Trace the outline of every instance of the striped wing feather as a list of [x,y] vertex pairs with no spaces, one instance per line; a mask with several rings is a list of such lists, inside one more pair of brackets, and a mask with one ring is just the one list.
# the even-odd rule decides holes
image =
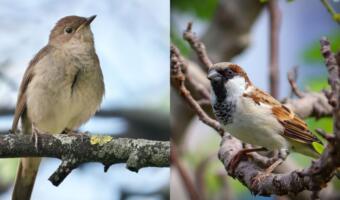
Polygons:
[[310,143],[316,142],[321,143],[319,139],[310,132],[305,122],[298,117],[295,113],[283,105],[278,101],[268,94],[257,88],[256,88],[251,92],[244,95],[245,97],[252,98],[256,104],[260,105],[261,104],[266,104],[272,106],[272,113],[283,126],[284,128],[283,136],[298,142],[303,143],[312,144]]

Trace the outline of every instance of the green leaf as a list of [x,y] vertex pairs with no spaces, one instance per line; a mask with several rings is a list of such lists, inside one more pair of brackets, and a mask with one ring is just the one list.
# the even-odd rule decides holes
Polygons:
[[325,149],[323,145],[319,143],[315,142],[313,142],[312,145],[315,150],[320,154],[322,154],[322,153],[324,150]]

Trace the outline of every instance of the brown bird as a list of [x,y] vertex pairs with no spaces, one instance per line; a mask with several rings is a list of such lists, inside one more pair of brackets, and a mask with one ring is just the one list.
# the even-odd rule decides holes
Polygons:
[[[93,115],[99,107],[104,93],[104,85],[102,72],[100,66],[99,60],[94,47],[94,40],[90,25],[96,16],[92,16],[88,18],[76,16],[68,16],[59,20],[50,33],[48,44],[38,52],[30,62],[27,68],[20,86],[12,127],[12,133],[16,132],[19,120],[21,118],[22,134],[34,134],[38,133],[55,134],[59,134],[63,132],[76,129]],[[12,197],[13,200],[29,200],[31,195],[41,158],[21,158],[20,161]]]
[[[213,64],[209,71],[208,78],[210,79],[212,91],[211,104],[215,115],[218,121],[222,124],[224,129],[237,138],[244,142],[257,146],[263,147],[268,150],[277,150],[281,159],[272,166],[278,165],[281,161],[285,159],[290,151],[294,151],[311,157],[316,158],[320,155],[312,144],[321,142],[308,128],[305,122],[302,120],[291,110],[271,96],[253,85],[245,71],[239,66],[235,64],[226,62]],[[252,148],[240,152],[235,158],[229,167],[234,168],[243,153],[251,152]],[[252,150],[262,150],[257,148]],[[273,166],[270,170],[274,169]]]

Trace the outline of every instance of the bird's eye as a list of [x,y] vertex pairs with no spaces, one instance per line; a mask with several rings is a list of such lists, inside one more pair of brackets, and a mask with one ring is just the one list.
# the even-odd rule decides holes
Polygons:
[[224,74],[225,76],[230,78],[231,77],[235,74],[234,73],[233,71],[229,69],[225,69],[224,72]]
[[65,33],[69,34],[73,32],[73,28],[71,27],[66,27],[64,30]]

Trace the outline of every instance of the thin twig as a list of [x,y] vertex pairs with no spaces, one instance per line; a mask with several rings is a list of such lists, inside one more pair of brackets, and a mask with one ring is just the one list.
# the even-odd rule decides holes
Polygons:
[[279,93],[279,68],[278,64],[279,50],[279,30],[281,19],[281,13],[279,9],[277,0],[269,0],[268,5],[269,12],[270,18],[270,57],[269,61],[270,65],[269,64],[270,78],[270,92],[273,97],[277,98]]
[[183,68],[187,68],[187,66],[184,62],[183,59],[180,54],[178,48],[173,45],[171,45],[171,82],[172,86],[176,88],[179,93],[196,113],[200,120],[204,123],[213,128],[223,137],[224,131],[219,122],[209,117],[209,116],[201,107],[197,102],[192,96],[189,90],[186,88],[185,83],[186,78],[182,71]]
[[206,70],[206,71],[211,67],[213,63],[212,62],[208,56],[206,50],[205,45],[200,41],[199,40],[194,32],[192,32],[192,22],[189,22],[186,30],[183,34],[183,38],[189,43],[191,47],[196,53],[200,61],[204,66]]
[[333,19],[338,23],[340,23],[340,18],[339,13],[337,13],[329,3],[328,0],[321,0],[321,1],[326,8],[329,13],[331,14]]
[[292,91],[297,97],[302,98],[305,96],[303,92],[299,89],[296,82],[297,78],[297,76],[298,72],[297,74],[298,67],[296,66],[294,67],[293,68],[293,69],[289,71],[287,76],[288,78],[289,83],[291,87]]

